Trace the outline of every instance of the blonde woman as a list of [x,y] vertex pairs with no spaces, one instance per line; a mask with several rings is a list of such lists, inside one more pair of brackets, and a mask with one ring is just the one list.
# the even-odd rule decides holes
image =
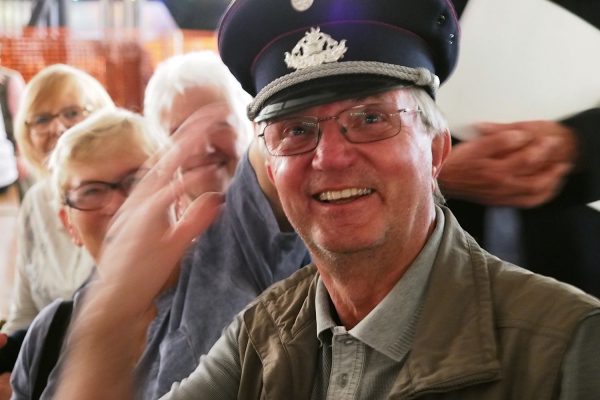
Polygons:
[[46,68],[37,74],[26,86],[15,121],[15,135],[20,152],[39,181],[27,192],[22,204],[18,223],[16,277],[13,299],[11,303],[8,321],[2,329],[8,334],[27,327],[40,310],[57,298],[70,298],[73,293],[90,274],[94,262],[85,250],[73,245],[68,234],[58,220],[55,206],[51,199],[50,187],[46,178],[48,174],[46,163],[49,154],[64,131],[81,121],[96,110],[106,107],[114,107],[112,100],[100,83],[88,74],[73,67],[57,64]]
[[[59,217],[73,242],[88,251],[94,260],[99,259],[101,246],[113,216],[143,174],[143,166],[148,157],[158,149],[164,138],[153,133],[141,116],[122,109],[107,109],[98,112],[85,121],[70,129],[59,140],[50,160],[52,175],[51,182]],[[45,347],[54,346],[56,351],[60,351],[60,342],[49,341],[48,337],[62,336],[61,330],[57,330],[57,325],[52,323],[59,307],[65,307],[65,300],[57,300],[43,310],[31,325],[12,374],[13,399],[52,398],[54,384],[57,373],[47,357],[48,352]],[[147,322],[151,320],[162,310],[158,304],[156,309],[149,310]],[[51,369],[47,385],[40,368]],[[139,348],[143,348],[145,337],[141,336]],[[75,308],[80,298],[78,294],[75,298]],[[97,273],[102,279],[102,270]]]

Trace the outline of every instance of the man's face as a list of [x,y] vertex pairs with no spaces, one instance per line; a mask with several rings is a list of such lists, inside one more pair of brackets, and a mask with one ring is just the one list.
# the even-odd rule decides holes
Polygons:
[[[355,144],[346,141],[336,120],[329,120],[319,123],[323,134],[317,147],[313,152],[287,157],[270,157],[268,163],[269,174],[279,194],[285,212],[294,227],[314,254],[348,254],[385,248],[392,249],[420,249],[434,221],[433,181],[449,149],[449,135],[433,137],[426,132],[417,113],[401,114],[402,128],[399,134],[391,138],[375,142]],[[341,101],[307,109],[297,114],[321,117],[332,116],[357,105],[376,103],[395,103],[398,109],[417,107],[412,98],[406,91],[394,90],[367,98]]]

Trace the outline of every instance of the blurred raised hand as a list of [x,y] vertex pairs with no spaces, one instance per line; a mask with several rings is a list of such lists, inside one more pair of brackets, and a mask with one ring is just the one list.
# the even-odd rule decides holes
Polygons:
[[[141,351],[137,345],[140,335],[145,334],[153,302],[177,269],[179,262],[194,239],[207,229],[219,212],[224,200],[224,194],[216,192],[206,192],[190,200],[185,209],[176,218],[174,210],[179,198],[189,192],[196,177],[192,174],[181,173],[179,168],[191,158],[204,151],[205,144],[197,139],[198,131],[184,130],[173,135],[173,144],[150,162],[150,168],[116,214],[108,231],[98,265],[100,277],[89,290],[72,328],[68,357],[56,397],[63,399],[126,399],[132,397],[133,369]],[[202,129],[214,129],[224,123],[229,114],[223,111],[224,104],[214,104],[201,108],[204,115]]]

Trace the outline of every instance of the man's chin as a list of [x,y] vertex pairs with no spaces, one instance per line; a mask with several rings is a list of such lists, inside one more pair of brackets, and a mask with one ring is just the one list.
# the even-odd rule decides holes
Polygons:
[[334,237],[326,237],[317,235],[311,240],[312,244],[310,247],[320,253],[329,257],[358,255],[362,253],[371,251],[376,248],[380,247],[382,241],[371,238],[364,238],[349,236],[338,235]]

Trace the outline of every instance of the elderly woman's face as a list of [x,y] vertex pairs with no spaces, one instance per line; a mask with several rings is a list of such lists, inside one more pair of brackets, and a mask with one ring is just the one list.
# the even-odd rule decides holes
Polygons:
[[82,120],[88,116],[90,110],[87,104],[83,104],[82,97],[75,88],[65,90],[64,93],[54,94],[50,97],[39,102],[28,112],[26,121],[29,131],[31,142],[36,152],[45,158],[54,148],[59,137],[69,128]]
[[[236,144],[239,138],[238,129],[230,107],[221,108],[220,124],[208,123],[209,118],[206,113],[206,106],[226,102],[225,98],[218,88],[208,86],[202,87],[190,88],[174,98],[171,114],[168,117],[170,134],[183,134],[187,131],[198,136],[198,152],[192,157],[185,161],[182,167],[182,172],[193,178],[189,195],[194,198],[207,191],[224,191],[230,183],[240,156]],[[214,118],[215,114],[211,114],[210,118]]]
[[[114,152],[109,156],[71,163],[67,165],[67,177],[65,195],[73,200],[73,207],[66,205],[60,209],[59,216],[75,243],[85,247],[94,259],[98,259],[102,243],[106,235],[111,219],[125,200],[132,185],[139,177],[139,170],[147,159],[147,154],[140,149],[132,149],[130,145],[129,148]],[[81,210],[74,207],[88,208],[86,210]]]

